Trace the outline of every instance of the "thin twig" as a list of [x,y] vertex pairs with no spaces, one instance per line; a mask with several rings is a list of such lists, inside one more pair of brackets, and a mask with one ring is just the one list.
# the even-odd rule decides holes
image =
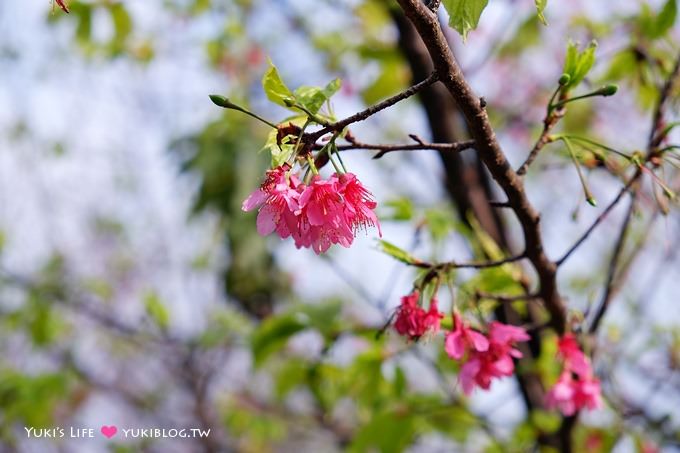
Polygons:
[[549,105],[548,112],[544,120],[544,124],[542,132],[523,164],[517,169],[517,174],[521,176],[525,175],[529,167],[534,161],[543,147],[552,141],[550,134],[551,131],[554,127],[564,115],[567,109],[562,108],[551,110]]
[[416,94],[423,89],[431,85],[440,79],[438,72],[433,72],[428,78],[389,98],[362,111],[348,117],[344,119],[328,125],[318,131],[311,133],[306,136],[308,143],[314,143],[320,138],[328,133],[341,131],[349,125],[364,120],[377,113],[395,104]]
[[487,299],[496,301],[502,303],[510,303],[520,301],[527,301],[539,299],[541,297],[537,294],[525,294],[509,296],[510,295],[501,295],[488,293],[477,291],[474,295],[479,299]]
[[636,200],[636,192],[633,192],[629,206],[620,230],[617,239],[612,256],[610,260],[604,294],[601,300],[597,311],[589,328],[589,333],[593,333],[597,330],[611,299],[615,289],[614,283],[619,261],[621,257],[635,208]]
[[652,127],[650,131],[649,139],[650,149],[659,146],[665,137],[665,134],[659,134],[664,128],[664,123],[663,119],[664,113],[664,107],[671,95],[673,86],[677,83],[680,78],[680,55],[678,55],[673,69],[661,89],[658,101],[654,113]]
[[623,197],[629,190],[633,184],[639,177],[641,173],[639,170],[619,192],[615,198],[594,221],[593,223],[559,260],[555,261],[558,267],[562,265],[580,246],[591,234],[597,227],[617,205],[621,201]]
[[[637,192],[633,191],[631,202],[620,231],[609,266],[604,293],[589,329],[590,334],[596,332],[612,299],[617,292],[621,283],[621,279],[616,279],[617,270],[633,214],[635,205]],[[673,86],[680,77],[680,55],[678,55],[673,69],[661,88],[653,116],[648,142],[646,159],[649,160],[664,138],[664,108],[671,94]],[[640,166],[636,175],[641,176]]]
[[367,150],[375,150],[380,151],[372,158],[378,159],[391,152],[400,151],[432,150],[458,152],[469,149],[474,147],[474,140],[453,143],[429,143],[425,142],[413,144],[370,144],[354,141],[350,144],[338,146],[338,150],[342,151],[366,149]]
[[434,271],[446,271],[452,269],[470,268],[475,269],[480,269],[496,267],[506,264],[519,261],[527,257],[525,253],[519,255],[506,258],[500,260],[462,263],[452,261],[436,264],[420,261],[411,265],[416,267],[430,269]]

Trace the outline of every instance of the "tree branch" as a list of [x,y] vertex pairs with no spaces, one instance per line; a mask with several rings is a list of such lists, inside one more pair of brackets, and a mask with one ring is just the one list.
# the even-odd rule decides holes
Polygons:
[[457,103],[467,122],[471,136],[475,141],[479,154],[492,176],[506,194],[509,203],[518,218],[524,234],[526,255],[537,272],[540,284],[539,294],[551,316],[551,325],[559,333],[565,332],[566,324],[566,311],[557,289],[556,276],[557,266],[545,255],[539,221],[539,215],[528,200],[521,180],[510,166],[497,141],[488,119],[487,113],[478,96],[473,93],[452,54],[441,29],[436,15],[418,0],[397,0],[402,9],[414,25],[427,47],[440,80]]
[[660,91],[658,100],[655,108],[652,125],[649,137],[649,149],[648,151],[660,145],[664,138],[664,134],[659,133],[664,129],[664,123],[663,118],[665,105],[671,95],[673,86],[677,83],[680,78],[680,55],[677,56],[674,67]]
[[462,263],[451,261],[437,264],[420,261],[411,265],[415,267],[428,269],[432,269],[434,271],[446,271],[452,269],[459,269],[463,268],[476,269],[482,269],[502,266],[502,265],[519,261],[527,257],[525,253],[523,254],[506,258],[500,260]]
[[[429,150],[445,151],[458,152],[473,148],[475,144],[473,140],[464,141],[455,143],[438,143],[422,142],[411,144],[370,144],[351,140],[349,145],[338,145],[338,151],[359,150],[375,150],[380,151],[372,158],[378,159],[391,152],[398,151],[406,151]],[[315,147],[322,147],[323,145],[319,144]]]
[[535,300],[540,298],[540,296],[536,294],[527,294],[515,295],[511,296],[494,294],[478,291],[474,295],[479,299],[484,299],[493,300],[500,303],[510,303],[520,301],[526,301]]
[[552,141],[550,138],[550,132],[558,122],[565,114],[565,108],[559,108],[549,112],[544,119],[544,126],[542,132],[524,163],[517,169],[517,175],[521,176],[525,175],[529,167],[537,157],[543,147]]
[[317,131],[306,135],[306,140],[310,143],[314,143],[324,135],[333,132],[339,132],[349,125],[364,120],[377,113],[395,104],[416,94],[423,89],[438,81],[440,75],[434,71],[428,78],[389,98],[362,111],[348,117],[344,119],[328,125]]
[[[596,332],[605,313],[610,303],[617,291],[619,285],[615,279],[623,247],[625,243],[630,224],[634,210],[637,192],[633,191],[631,201],[619,234],[609,266],[607,278],[605,285],[605,290],[597,311],[590,326],[589,331],[592,334]],[[649,160],[657,147],[659,146],[665,137],[663,133],[664,127],[664,107],[670,96],[674,85],[680,77],[680,55],[678,55],[673,69],[664,83],[660,90],[658,100],[653,114],[647,149],[647,159]],[[640,169],[638,170],[637,177],[641,175]]]
[[615,287],[614,282],[619,263],[627,236],[634,211],[637,193],[633,191],[630,203],[614,247],[614,251],[610,260],[604,294],[601,300],[597,311],[588,330],[592,334],[597,330],[612,297],[615,291]]
[[641,171],[639,169],[625,186],[621,189],[615,198],[595,220],[591,225],[582,235],[567,251],[563,256],[556,261],[557,266],[561,266],[585,241],[593,232],[597,227],[617,205],[621,201],[623,197],[630,189],[633,184],[641,175]]

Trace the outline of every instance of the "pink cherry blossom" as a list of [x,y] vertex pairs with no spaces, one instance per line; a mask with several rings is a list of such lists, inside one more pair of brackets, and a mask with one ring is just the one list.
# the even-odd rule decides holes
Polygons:
[[343,213],[344,205],[344,200],[340,194],[337,177],[333,176],[328,180],[324,180],[316,174],[308,185],[301,194],[299,199],[300,209],[306,217],[310,225],[315,226],[328,225],[333,226],[337,226],[344,221]]
[[582,378],[577,381],[579,384],[575,397],[575,403],[578,408],[586,408],[590,410],[598,409],[602,407],[601,389],[600,380],[592,376],[591,376],[586,378]]
[[592,368],[589,360],[581,350],[577,341],[573,334],[569,333],[561,337],[558,341],[558,350],[563,359],[567,368],[582,377],[590,376],[592,373]]
[[382,234],[377,217],[373,211],[377,204],[373,199],[371,194],[361,183],[354,174],[350,173],[340,175],[334,175],[338,178],[340,185],[340,192],[345,200],[345,205],[344,214],[346,223],[351,226],[354,232],[360,229],[366,229],[373,226],[377,227],[380,237]]
[[332,244],[339,244],[345,247],[350,247],[354,239],[354,235],[351,226],[347,223],[344,213],[346,202],[341,194],[337,176],[333,175],[330,179],[324,180],[316,174],[312,179],[309,185],[302,190],[299,200],[299,208],[296,213],[299,217],[299,236],[296,240],[296,247],[312,247],[317,254],[326,252]]
[[514,363],[511,355],[505,349],[499,348],[498,344],[490,343],[488,351],[478,352],[473,352],[467,362],[463,364],[459,378],[465,394],[470,394],[476,385],[485,390],[489,389],[493,379],[512,376],[514,372]]
[[462,319],[459,313],[455,312],[453,316],[454,318],[454,331],[447,333],[445,340],[445,350],[450,357],[454,359],[461,359],[468,350],[485,351],[489,348],[489,342],[484,335],[469,327]]
[[558,350],[563,362],[562,372],[558,380],[546,395],[546,404],[548,408],[556,408],[566,415],[572,415],[582,409],[596,409],[602,406],[600,381],[594,376],[590,361],[582,351],[574,335],[569,333],[562,336],[558,341]]
[[257,219],[257,229],[259,234],[266,235],[276,231],[282,239],[292,235],[298,228],[298,221],[294,212],[298,209],[299,193],[291,187],[286,177],[289,167],[285,165],[268,171],[264,183],[244,200],[242,208],[245,212],[260,207]]
[[527,341],[531,338],[527,333],[524,328],[516,326],[505,324],[495,321],[490,323],[489,332],[489,337],[492,342],[501,345],[510,345],[510,343]]
[[401,298],[401,302],[394,325],[395,330],[401,335],[406,336],[413,340],[417,340],[428,332],[435,333],[440,329],[440,321],[444,315],[438,311],[437,302],[436,298],[432,298],[428,312],[418,305],[420,294],[418,290],[415,290],[410,294]]
[[432,297],[429,308],[422,319],[422,324],[425,331],[430,331],[433,333],[437,333],[440,329],[441,320],[445,315],[438,310],[438,300],[436,297]]
[[482,363],[478,357],[474,357],[462,365],[459,375],[459,379],[464,392],[467,395],[471,394],[475,387],[478,383],[477,378],[480,377],[480,372],[482,367]]
[[600,383],[598,379],[591,376],[586,378],[574,377],[572,373],[568,370],[564,370],[557,382],[548,392],[546,396],[546,404],[548,408],[558,408],[565,416],[569,416],[584,408],[591,409],[596,409],[602,406]]
[[258,208],[257,229],[262,236],[275,232],[282,238],[292,237],[297,248],[311,248],[318,254],[324,253],[334,244],[350,247],[358,230],[376,225],[381,236],[379,222],[373,210],[376,206],[369,191],[363,187],[354,174],[349,173],[341,175],[335,174],[325,180],[316,174],[307,185],[301,183],[295,175],[288,174],[291,167],[287,164],[267,171],[264,183],[244,200],[242,210],[249,211]]
[[576,411],[576,405],[574,399],[576,392],[576,385],[570,372],[566,371],[561,374],[560,377],[553,387],[546,393],[546,404],[549,409],[558,408],[564,415],[568,416],[573,415]]
[[530,337],[523,328],[495,322],[490,323],[489,334],[485,337],[480,333],[468,328],[457,313],[454,316],[456,330],[447,335],[445,348],[450,357],[457,359],[463,359],[467,351],[467,357],[462,366],[459,377],[464,393],[469,394],[474,390],[475,386],[485,389],[489,389],[493,379],[512,375],[515,369],[513,358],[518,358],[522,356],[521,352],[514,347],[517,342],[527,341]]

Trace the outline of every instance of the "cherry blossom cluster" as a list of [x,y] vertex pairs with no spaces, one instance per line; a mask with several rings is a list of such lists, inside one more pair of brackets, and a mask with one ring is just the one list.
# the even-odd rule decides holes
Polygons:
[[[473,328],[456,310],[453,314],[453,330],[445,333],[444,348],[449,357],[462,363],[459,378],[464,393],[468,395],[477,387],[488,390],[494,379],[512,376],[515,370],[514,360],[522,357],[521,351],[517,349],[517,343],[528,341],[531,337],[523,328],[494,321],[489,324],[487,334]],[[583,408],[596,409],[602,407],[600,381],[595,377],[589,360],[581,350],[573,334],[566,334],[559,341],[558,347],[562,370],[559,380],[549,391],[546,396],[546,405],[550,408],[557,408],[565,415],[572,415]],[[420,305],[420,292],[416,290],[402,298],[396,314],[394,326],[397,333],[415,342],[427,334],[435,334],[441,330],[441,320],[445,315],[439,311],[436,295],[432,297],[427,310]]]
[[[476,385],[486,390],[490,387],[492,379],[512,375],[514,371],[514,363],[512,359],[522,357],[521,352],[515,348],[515,343],[528,340],[529,336],[522,328],[495,322],[490,323],[488,336],[471,328],[462,319],[459,314],[454,313],[454,330],[446,333],[445,350],[450,357],[456,360],[463,360],[460,376],[461,384],[465,393],[470,394]],[[440,321],[445,315],[438,310],[437,298],[433,297],[427,310],[418,305],[420,294],[416,289],[409,295],[402,297],[396,316],[394,327],[399,334],[413,340],[417,340],[426,334],[436,334],[440,329]]]
[[600,382],[593,373],[590,361],[581,350],[576,338],[571,334],[566,334],[558,340],[558,349],[562,364],[562,371],[558,380],[552,388],[547,393],[547,404],[549,408],[558,408],[564,415],[569,416],[574,414],[583,408],[596,409],[602,406]]
[[417,289],[409,295],[402,297],[400,307],[394,325],[395,330],[401,335],[407,337],[412,340],[417,340],[428,332],[435,334],[440,330],[440,321],[445,315],[438,310],[438,302],[436,296],[431,299],[429,308],[427,311],[418,305],[420,294]]
[[242,204],[242,210],[247,211],[259,208],[257,219],[257,232],[264,236],[275,232],[283,239],[292,237],[297,248],[311,248],[318,254],[326,252],[332,244],[339,244],[345,247],[350,247],[357,232],[375,226],[381,235],[379,221],[374,212],[376,204],[371,194],[352,173],[333,174],[327,179],[323,179],[318,175],[314,175],[306,185],[297,176],[291,173],[291,167],[285,164],[268,171],[265,180],[259,188],[250,194]]
[[445,341],[445,352],[453,359],[463,361],[459,377],[464,393],[469,395],[477,385],[484,390],[490,389],[492,379],[512,376],[515,368],[513,358],[522,358],[522,353],[515,347],[516,343],[527,341],[530,337],[523,328],[494,321],[490,323],[487,336],[471,328],[461,317],[458,313],[454,313],[454,330],[447,333]]

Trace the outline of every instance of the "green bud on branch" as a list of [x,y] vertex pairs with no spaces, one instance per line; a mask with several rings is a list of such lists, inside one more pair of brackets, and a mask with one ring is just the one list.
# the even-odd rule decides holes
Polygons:
[[618,90],[618,86],[613,84],[609,84],[611,85],[607,85],[599,90],[600,91],[602,96],[611,96],[615,94]]
[[213,94],[209,96],[212,102],[216,105],[223,108],[239,111],[248,115],[262,122],[275,129],[277,129],[277,125],[273,123],[234,103],[224,96]]

